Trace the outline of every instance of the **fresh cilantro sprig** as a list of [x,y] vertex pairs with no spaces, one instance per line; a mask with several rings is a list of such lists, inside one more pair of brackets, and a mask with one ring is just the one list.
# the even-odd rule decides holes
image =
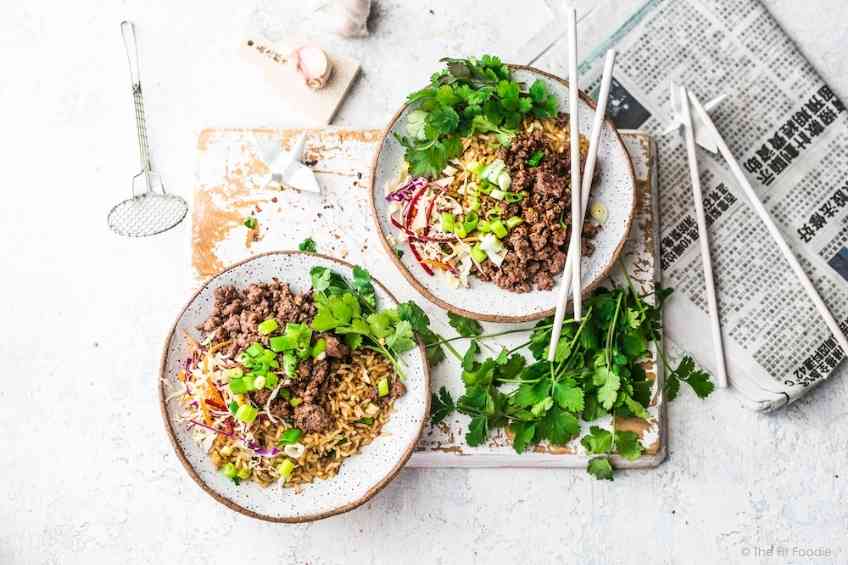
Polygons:
[[[612,479],[613,469],[609,458],[613,453],[631,461],[641,456],[645,450],[635,432],[615,429],[615,416],[648,418],[653,385],[643,367],[652,355],[649,346],[654,344],[666,373],[665,390],[667,399],[674,400],[681,382],[687,382],[701,399],[712,393],[713,385],[706,373],[696,368],[691,357],[685,357],[677,368],[672,369],[660,344],[662,336],[662,306],[672,291],[658,287],[653,305],[636,292],[628,278],[627,288],[599,289],[586,302],[586,312],[580,323],[570,320],[564,324],[552,362],[547,361],[553,319],[542,320],[533,327],[527,341],[511,351],[503,350],[496,356],[480,360],[480,340],[528,330],[511,330],[485,335],[475,322],[449,313],[449,321],[460,336],[436,343],[447,345],[456,340],[472,339],[464,355],[454,354],[461,363],[465,392],[455,403],[456,410],[471,417],[465,441],[472,446],[483,444],[493,429],[507,428],[515,450],[520,453],[541,442],[564,446],[580,433],[580,420],[591,422],[612,415],[613,429],[608,431],[595,425],[580,441],[591,457],[587,471],[598,479]],[[442,419],[451,408],[444,403],[435,404]],[[535,361],[529,364],[518,351],[526,348]]]
[[298,246],[299,251],[313,253],[317,252],[317,246],[314,240],[310,237],[301,242]]
[[455,404],[453,398],[443,385],[437,393],[432,393],[431,398],[431,412],[430,421],[431,425],[436,425],[440,423],[449,415],[455,411]]
[[343,337],[346,344],[353,349],[364,347],[377,351],[386,357],[393,365],[400,378],[404,379],[404,373],[398,357],[416,346],[416,335],[426,344],[434,344],[432,351],[428,351],[428,358],[433,366],[445,357],[437,342],[441,339],[429,329],[429,319],[419,306],[413,302],[400,303],[396,308],[379,309],[375,290],[367,270],[356,265],[353,269],[353,277],[350,282],[341,275],[325,267],[313,267],[310,272],[316,314],[312,321],[312,329],[319,332],[331,331]]
[[414,109],[407,114],[406,135],[394,135],[404,147],[411,174],[433,178],[442,172],[450,160],[458,156],[462,150],[461,139],[476,133],[493,133],[503,146],[508,146],[526,115],[543,118],[556,116],[557,110],[557,97],[549,92],[544,82],[537,79],[529,88],[513,79],[510,68],[498,58],[490,55],[484,55],[479,58],[457,59],[444,57],[445,68],[431,76],[430,85],[409,95],[407,99]]

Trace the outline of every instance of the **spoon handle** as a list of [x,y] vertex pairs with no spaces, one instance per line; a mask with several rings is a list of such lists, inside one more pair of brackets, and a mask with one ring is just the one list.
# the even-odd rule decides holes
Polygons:
[[134,106],[141,166],[142,170],[145,174],[148,192],[152,189],[150,175],[152,168],[142,93],[137,42],[133,23],[125,20],[121,22],[121,31],[129,65]]

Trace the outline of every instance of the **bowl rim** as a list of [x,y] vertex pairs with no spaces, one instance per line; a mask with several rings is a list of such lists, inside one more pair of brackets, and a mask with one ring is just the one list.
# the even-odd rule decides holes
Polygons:
[[[480,313],[451,304],[431,293],[406,266],[397,256],[383,229],[375,202],[377,167],[385,142],[399,119],[411,103],[405,102],[393,116],[383,130],[371,163],[370,174],[370,193],[369,202],[373,219],[381,242],[387,254],[406,280],[423,296],[432,303],[445,310],[477,320],[500,323],[521,323],[542,319],[555,314],[556,307],[525,315],[509,315]],[[628,239],[635,214],[638,187],[632,161],[622,140],[618,130],[610,118],[605,118],[605,122],[611,127],[617,142],[627,157],[627,167],[633,188],[631,201],[623,236],[614,249],[610,261],[593,281],[582,288],[581,293],[584,299],[607,278],[619,258]],[[508,64],[511,70],[525,70],[539,75],[568,87],[568,81],[556,75],[528,65]],[[584,92],[578,90],[579,98],[595,111],[596,105]]]
[[[274,523],[305,523],[348,512],[366,503],[392,481],[406,464],[414,451],[427,424],[431,399],[431,369],[426,354],[426,349],[420,339],[416,338],[421,356],[424,370],[425,406],[424,416],[413,440],[403,453],[395,465],[378,483],[373,486],[360,498],[328,511],[300,516],[272,516],[252,511],[225,497],[210,487],[200,476],[188,460],[177,438],[168,411],[164,386],[169,347],[175,336],[180,319],[204,289],[225,273],[259,258],[272,255],[302,255],[324,259],[351,269],[355,266],[344,260],[318,253],[311,253],[292,250],[279,250],[260,253],[232,264],[207,278],[192,295],[180,311],[166,337],[161,357],[158,378],[159,406],[169,440],[180,462],[191,478],[210,496],[230,509],[250,517]],[[400,303],[384,284],[372,276],[372,280],[394,303]]]

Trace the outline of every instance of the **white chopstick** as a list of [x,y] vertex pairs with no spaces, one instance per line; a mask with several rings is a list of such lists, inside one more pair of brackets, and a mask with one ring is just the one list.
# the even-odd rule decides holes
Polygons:
[[[582,227],[588,208],[588,203],[591,192],[592,181],[597,160],[598,147],[603,126],[616,55],[615,49],[609,49],[606,56],[592,129],[585,168],[582,173],[581,202],[581,217],[580,224]],[[570,243],[561,283],[560,302],[563,306],[563,312],[566,299],[572,287],[575,258]],[[582,250],[578,250],[577,261],[581,256]],[[563,321],[559,320],[554,326],[559,327]],[[578,281],[577,286],[582,291],[581,285]],[[559,340],[559,330],[555,338]]]
[[[566,260],[571,256],[574,267],[571,279],[574,320],[580,320],[582,307],[579,254],[580,250],[580,236],[582,224],[580,166],[578,96],[579,88],[577,74],[577,18],[576,9],[572,8],[568,11],[569,50],[568,57],[569,83],[569,115],[571,174],[571,238]],[[568,285],[564,269],[555,315],[548,355],[548,361],[554,361],[557,345],[559,339],[568,295]]]
[[709,238],[703,205],[703,200],[698,163],[695,147],[694,133],[687,90],[682,85],[679,89],[681,100],[681,115],[687,153],[690,177],[693,193],[701,254],[704,272],[705,286],[709,311],[716,367],[716,375],[719,388],[726,388],[728,383],[722,333],[719,316],[709,243]]
[[689,99],[696,109],[699,117],[707,127],[712,128],[717,148],[726,161],[734,177],[745,193],[750,205],[763,222],[807,294],[814,304],[818,312],[844,353],[848,356],[848,341],[837,322],[810,280],[794,253],[784,239],[780,231],[761,202],[731,151],[717,129],[713,121],[700,102],[694,95],[690,94]]

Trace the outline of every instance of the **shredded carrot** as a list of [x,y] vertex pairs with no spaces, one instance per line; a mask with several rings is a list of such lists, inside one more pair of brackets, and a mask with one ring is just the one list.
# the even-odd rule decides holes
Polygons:
[[206,403],[202,402],[200,406],[204,421],[208,426],[213,426],[213,421],[210,414],[209,409]]
[[223,397],[220,392],[214,384],[207,378],[206,387],[206,399],[211,401],[218,405],[225,407],[225,402]]
[[185,382],[187,377],[186,372],[185,370],[181,369],[177,374],[176,376],[179,381],[184,382]]

